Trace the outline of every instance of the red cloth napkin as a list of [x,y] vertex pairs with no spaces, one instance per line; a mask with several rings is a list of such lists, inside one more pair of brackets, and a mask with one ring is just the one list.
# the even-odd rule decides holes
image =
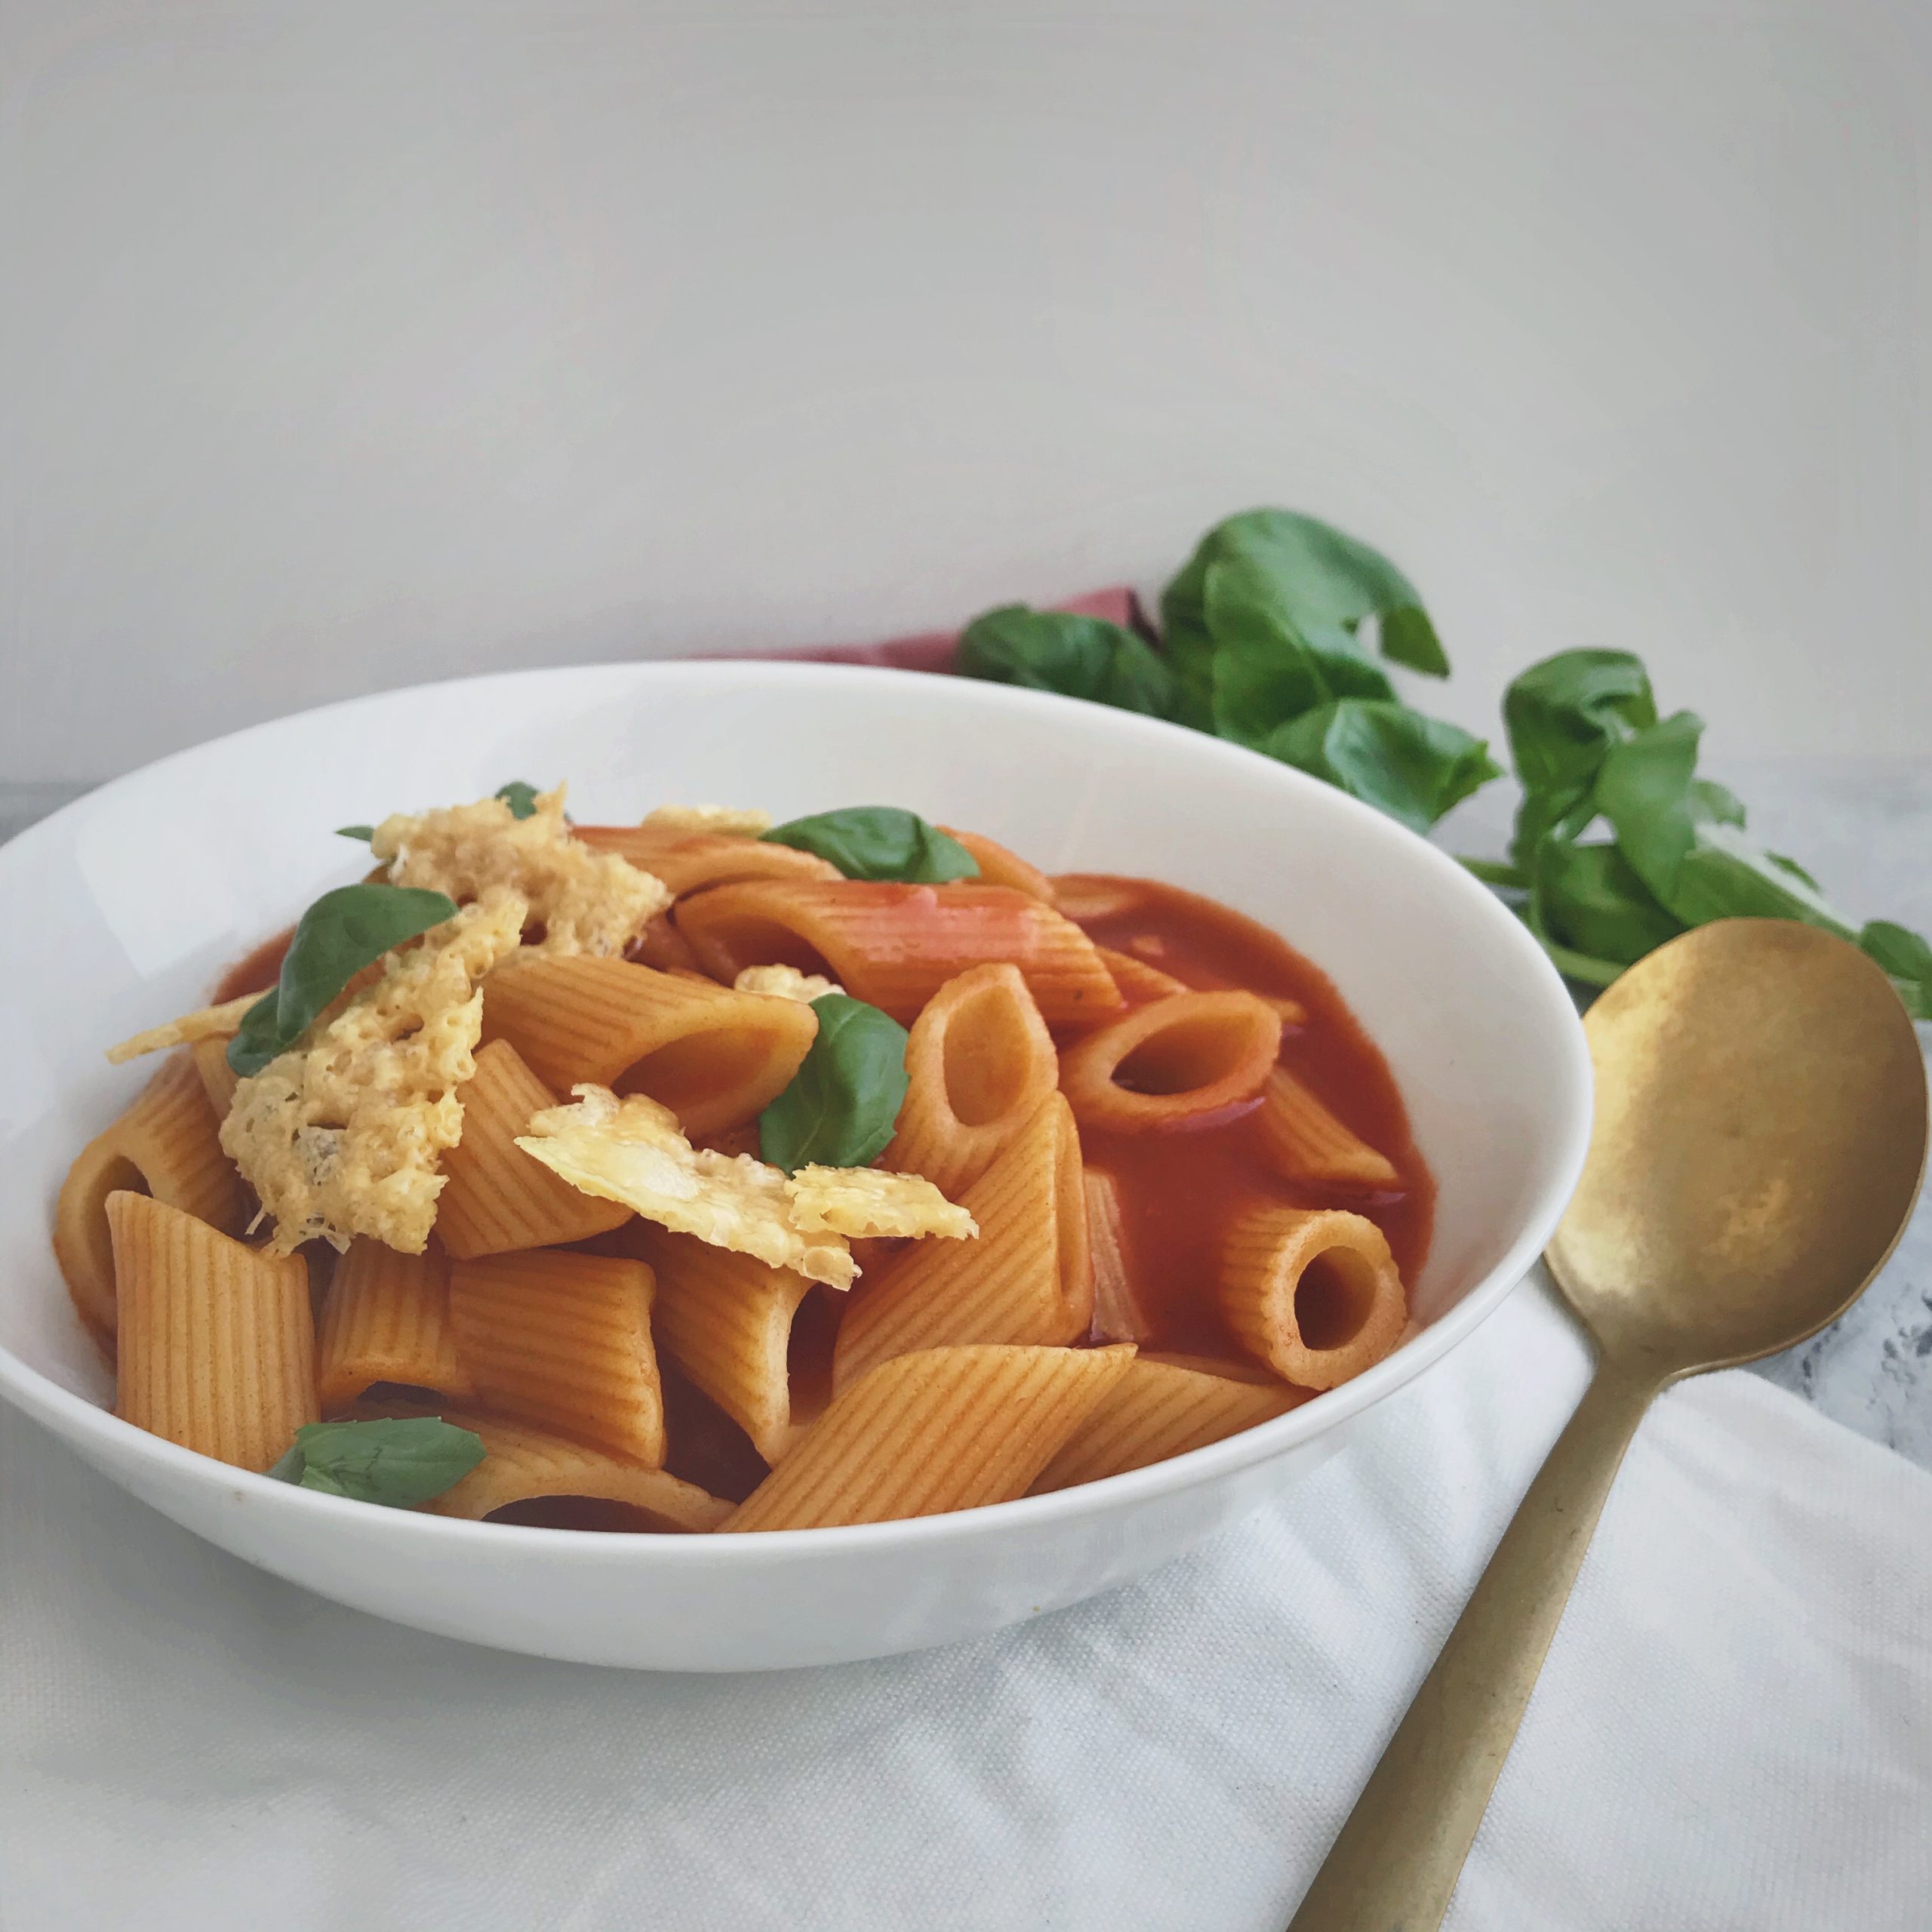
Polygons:
[[[932,632],[866,645],[817,647],[764,654],[795,660],[881,666],[927,672],[950,672],[958,642],[958,632]],[[1075,614],[1098,617],[1125,627],[1138,627],[1142,620],[1137,595],[1131,586],[1118,585],[1057,604],[1051,608]]]

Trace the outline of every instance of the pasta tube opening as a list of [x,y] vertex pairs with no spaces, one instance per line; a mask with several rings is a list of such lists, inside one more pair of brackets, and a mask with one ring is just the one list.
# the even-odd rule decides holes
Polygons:
[[1080,1120],[1096,1128],[1129,1133],[1158,1131],[1198,1122],[1259,1094],[1274,1066],[1282,1025],[1278,1015],[1257,995],[1238,990],[1216,992],[1184,992],[1158,999],[1100,1029],[1068,1050],[1062,1059],[1061,1084]]
[[583,1082],[649,1097],[672,1109],[688,1135],[707,1135],[752,1120],[791,1081],[817,1033],[817,1019],[807,1005],[737,992],[730,987],[623,961],[580,955],[518,962],[488,983],[484,1011],[484,1041],[508,1040],[539,1080],[558,1092]]
[[1260,1203],[1235,1217],[1226,1236],[1221,1279],[1222,1304],[1231,1329],[1244,1347],[1291,1383],[1311,1389],[1327,1389],[1358,1374],[1389,1352],[1401,1336],[1407,1315],[1404,1287],[1385,1236],[1367,1217],[1343,1210],[1309,1211]]
[[944,985],[912,1024],[906,1054],[909,1089],[884,1163],[899,1172],[921,1174],[953,1198],[980,1177],[1057,1086],[1058,1063],[1051,1036],[1020,971],[1008,964],[974,968]]

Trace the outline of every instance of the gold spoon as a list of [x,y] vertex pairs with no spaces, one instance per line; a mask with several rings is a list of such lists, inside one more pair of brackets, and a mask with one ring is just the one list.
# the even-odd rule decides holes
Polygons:
[[1294,1917],[1289,1932],[1429,1932],[1441,1921],[1626,1446],[1653,1397],[1681,1377],[1743,1362],[1796,1344],[1842,1313],[1891,1254],[1918,1195],[1927,1152],[1924,1067],[1913,1027],[1883,971],[1853,946],[1820,930],[1778,920],[1729,920],[1693,930],[1645,958],[1596,1001],[1584,1021],[1597,1080],[1592,1138],[1583,1175],[1546,1260],[1597,1347],[1595,1378],[1535,1480]]

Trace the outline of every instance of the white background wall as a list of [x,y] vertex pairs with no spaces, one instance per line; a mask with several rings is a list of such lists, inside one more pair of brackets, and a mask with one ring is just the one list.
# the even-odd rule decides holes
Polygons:
[[1666,700],[1706,711],[1718,752],[1915,751],[1932,707],[1928,635],[1932,8],[1891,4],[1146,5],[366,4],[291,5],[0,0],[0,778],[93,777],[246,721],[362,689],[506,665],[869,636],[956,622],[991,601],[1163,576],[1216,515],[1263,500],[1312,508],[1386,547],[1423,586],[1460,673],[1439,709],[1480,726],[1514,669],[1574,642],[1623,643],[1648,654]]

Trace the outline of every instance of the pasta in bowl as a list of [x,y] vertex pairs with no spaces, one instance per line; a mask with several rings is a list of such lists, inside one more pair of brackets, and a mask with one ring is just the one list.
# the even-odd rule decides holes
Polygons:
[[[593,1661],[725,1669],[870,1656],[986,1629],[1137,1574],[1272,1493],[1367,1402],[1441,1355],[1540,1247],[1573,1177],[1587,1124],[1587,1067],[1561,987],[1509,919],[1422,842],[1264,760],[1075,703],[875,673],[706,665],[482,680],[288,720],[189,755],[198,795],[245,798],[263,761],[349,716],[405,737],[429,707],[477,721],[440,763],[361,760],[360,786],[407,769],[412,789],[331,878],[325,848],[343,785],[274,826],[315,854],[308,909],[281,891],[249,912],[243,875],[200,972],[131,972],[118,1060],[155,1057],[131,1097],[91,1073],[87,1123],[53,1180],[54,1251],[67,1296],[5,1312],[54,1376],[0,1359],[7,1389],[139,1494],[244,1555],[352,1602],[454,1634]],[[801,706],[832,737],[889,718],[888,750],[862,766],[796,744]],[[131,826],[164,765],[78,808],[69,860],[102,812]],[[548,788],[469,773],[520,721],[519,761]],[[743,729],[694,755],[689,725],[724,706]],[[217,974],[217,952],[294,913],[297,924]],[[903,804],[844,804],[826,774],[865,768],[867,793]],[[1486,1119],[1491,1175],[1443,1122]],[[1255,821],[1274,826],[1281,878],[1253,869]],[[1328,942],[1355,913],[1364,986]],[[1497,1061],[1442,1089],[1473,1041]],[[59,820],[22,842],[58,863]],[[1161,787],[1192,826],[1161,823]]]

